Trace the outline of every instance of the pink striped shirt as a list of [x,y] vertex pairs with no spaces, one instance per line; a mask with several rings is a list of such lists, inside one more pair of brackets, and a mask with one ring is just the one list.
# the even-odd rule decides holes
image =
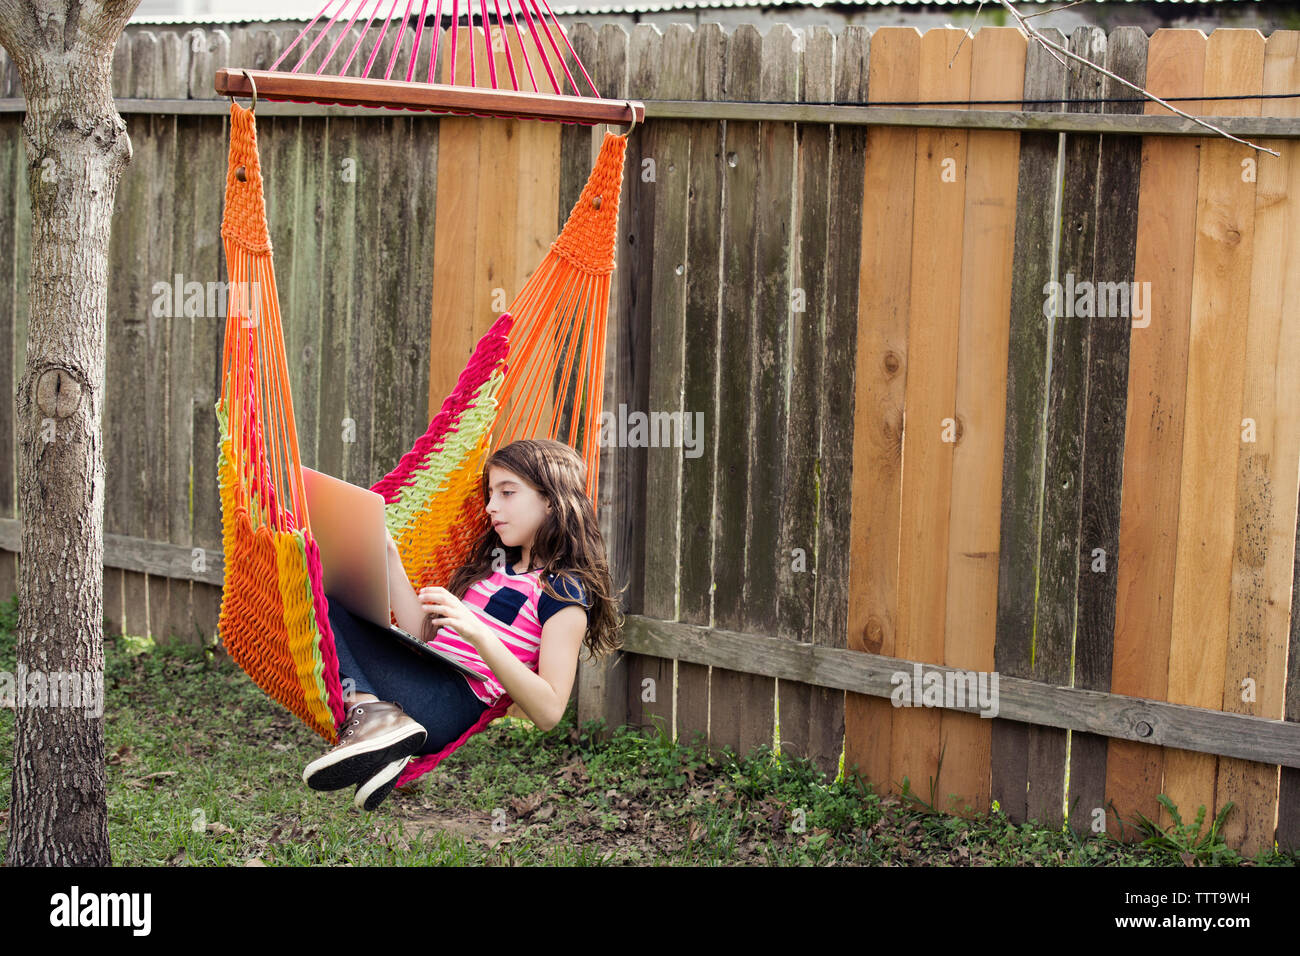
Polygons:
[[[461,600],[496,633],[506,647],[530,670],[537,672],[543,623],[539,616],[539,606],[546,606],[548,617],[563,604],[543,593],[540,568],[520,573],[514,571],[512,562],[507,562],[504,568],[471,585]],[[483,677],[481,681],[463,675],[472,692],[487,705],[495,703],[506,691],[472,645],[460,638],[454,628],[443,625],[429,643],[450,654]],[[579,599],[575,602],[585,606],[585,592],[577,582],[568,584],[552,578],[552,587],[559,595],[572,594]]]

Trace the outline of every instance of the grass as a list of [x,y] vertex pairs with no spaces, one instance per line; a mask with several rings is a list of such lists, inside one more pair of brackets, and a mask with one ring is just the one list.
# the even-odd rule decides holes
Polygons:
[[[1148,822],[1134,827],[1148,839],[1134,844],[1011,822],[998,813],[970,818],[942,815],[903,782],[903,795],[882,797],[854,776],[830,782],[811,764],[761,749],[741,759],[726,749],[719,755],[671,742],[662,732],[618,730],[608,740],[597,739],[596,725],[574,726],[573,713],[547,734],[512,718],[497,722],[412,786],[395,792],[371,815],[351,808],[352,789],[317,794],[301,784],[301,769],[329,745],[262,693],[219,648],[155,647],[146,640],[107,636],[106,640],[105,725],[110,842],[113,862],[124,865],[804,865],[1183,866],[1189,863],[1295,865],[1296,856],[1265,854],[1247,862],[1221,842],[1222,817],[1207,833],[1180,822],[1165,832]],[[7,847],[14,732],[14,711],[0,708],[0,855]],[[16,601],[0,606],[0,670],[14,672]]]

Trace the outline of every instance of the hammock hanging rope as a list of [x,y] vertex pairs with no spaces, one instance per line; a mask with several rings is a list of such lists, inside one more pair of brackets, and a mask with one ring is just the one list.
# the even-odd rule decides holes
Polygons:
[[[221,435],[218,460],[225,566],[219,632],[229,654],[260,688],[332,744],[345,713],[317,546],[306,505],[253,113],[231,100],[231,134],[222,231],[230,282],[222,368],[222,396],[215,407]],[[565,440],[580,452],[588,468],[588,495],[597,501],[599,425],[603,394],[605,333],[627,134],[606,133],[594,170],[558,238],[510,306],[483,335],[437,415],[395,468],[372,486],[385,500],[385,519],[413,588],[444,586],[488,527],[480,483],[484,461],[495,449],[525,436]],[[427,772],[511,706],[506,694],[460,737],[435,754],[412,758],[397,780],[400,786]],[[567,409],[568,435],[558,434]]]
[[[644,103],[603,99],[546,0],[504,0],[506,19],[502,12],[502,0],[494,0],[495,28],[485,0],[481,0],[477,27],[471,0],[464,0],[465,27],[461,27],[461,0],[451,0],[451,24],[447,44],[441,46],[444,0],[438,0],[436,12],[429,11],[429,0],[422,0],[418,14],[411,12],[415,0],[406,0],[405,10],[395,18],[398,0],[391,0],[377,23],[381,0],[329,0],[267,70],[218,70],[215,81],[216,92],[227,95],[251,96],[256,87],[267,100],[431,111],[464,115],[524,118],[590,125],[601,123],[636,125],[644,119]],[[412,46],[396,78],[393,74],[408,37]],[[365,14],[366,20],[353,41],[354,25]],[[314,39],[309,39],[318,22],[328,17]],[[392,28],[391,52],[385,51],[384,42]],[[432,28],[426,31],[426,18],[432,15]],[[337,24],[337,36],[325,43]],[[467,32],[462,48],[461,29]],[[413,16],[417,25],[408,31]]]

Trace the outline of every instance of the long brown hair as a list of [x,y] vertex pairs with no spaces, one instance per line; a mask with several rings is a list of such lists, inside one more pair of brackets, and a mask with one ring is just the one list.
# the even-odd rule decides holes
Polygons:
[[[519,476],[552,506],[536,533],[530,556],[534,567],[541,566],[543,591],[557,599],[562,599],[549,582],[552,574],[565,573],[579,581],[586,591],[589,613],[584,642],[591,656],[598,660],[621,647],[623,618],[613,588],[606,550],[591,501],[586,492],[587,469],[584,461],[570,445],[550,439],[520,439],[505,445],[487,459],[481,479],[484,508],[490,499],[489,476],[491,467],[498,467]],[[452,574],[446,589],[462,599],[470,585],[492,574],[494,558],[504,552],[509,560],[517,560],[521,547],[506,547],[490,523],[473,545],[470,561]]]

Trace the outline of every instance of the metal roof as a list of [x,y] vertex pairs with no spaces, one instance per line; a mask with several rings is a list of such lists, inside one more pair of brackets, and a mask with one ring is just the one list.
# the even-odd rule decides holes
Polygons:
[[[981,0],[627,0],[626,3],[596,2],[565,5],[551,4],[552,13],[563,16],[652,13],[680,10],[736,9],[766,7],[819,8],[825,6],[854,7],[976,7]],[[287,0],[280,5],[281,14],[265,15],[266,3],[249,3],[240,13],[240,4],[221,2],[222,10],[203,13],[169,14],[142,14],[131,17],[130,24],[211,25],[297,21],[310,21],[320,11],[320,0],[307,0],[301,4]],[[1262,4],[1262,0],[1107,0],[1111,3],[1198,6],[1234,4]]]

